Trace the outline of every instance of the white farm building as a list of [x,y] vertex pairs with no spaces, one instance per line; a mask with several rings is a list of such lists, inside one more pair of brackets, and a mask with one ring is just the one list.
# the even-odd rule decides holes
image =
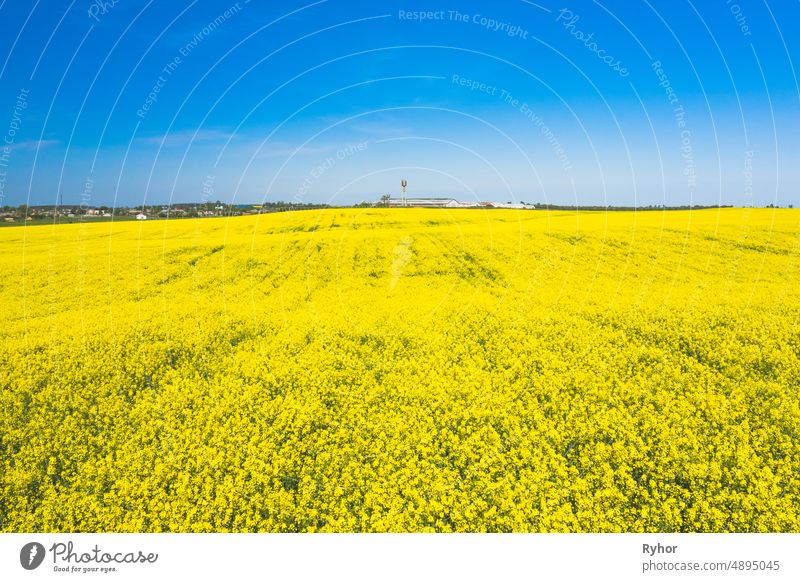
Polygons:
[[477,202],[470,203],[460,202],[451,198],[390,198],[388,201],[388,206],[393,207],[437,207],[446,208],[473,207],[480,206]]
[[480,202],[476,201],[467,202],[458,200],[451,198],[403,198],[391,198],[376,203],[376,205],[386,205],[390,207],[411,207],[442,208],[500,208],[523,209],[535,209],[534,205],[514,203]]

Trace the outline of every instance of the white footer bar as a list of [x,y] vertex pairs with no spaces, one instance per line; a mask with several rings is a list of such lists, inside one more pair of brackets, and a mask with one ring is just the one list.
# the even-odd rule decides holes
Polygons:
[[488,534],[304,534],[1,534],[0,539],[0,580],[106,580],[111,581],[205,579],[305,581],[372,581],[384,580],[443,581],[496,580],[696,580],[763,580],[767,581],[800,580],[800,535],[796,534]]

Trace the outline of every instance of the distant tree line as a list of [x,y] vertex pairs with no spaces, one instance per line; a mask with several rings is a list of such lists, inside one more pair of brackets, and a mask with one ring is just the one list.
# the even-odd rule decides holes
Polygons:
[[650,211],[673,210],[694,210],[724,208],[733,208],[733,205],[683,205],[675,206],[659,205],[637,206],[612,206],[590,205],[561,205],[537,203],[536,209],[557,210],[608,211]]

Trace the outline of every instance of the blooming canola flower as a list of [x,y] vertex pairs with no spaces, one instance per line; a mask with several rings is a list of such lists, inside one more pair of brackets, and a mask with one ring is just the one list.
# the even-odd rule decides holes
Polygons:
[[799,285],[800,213],[787,209],[613,212],[358,208],[302,211],[243,217],[0,228],[0,298],[4,309],[0,333],[0,518],[5,532],[37,531],[180,532],[424,532],[729,532],[797,531],[800,523],[800,325]]

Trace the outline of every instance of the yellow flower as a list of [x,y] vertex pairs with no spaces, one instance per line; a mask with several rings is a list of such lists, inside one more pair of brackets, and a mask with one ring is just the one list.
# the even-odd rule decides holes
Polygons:
[[277,531],[699,531],[798,531],[800,527],[800,416],[796,388],[800,383],[798,211],[737,209],[684,212],[589,213],[418,209],[331,209],[229,219],[99,223],[0,229],[0,298],[4,312],[0,335],[0,498],[3,531]]

